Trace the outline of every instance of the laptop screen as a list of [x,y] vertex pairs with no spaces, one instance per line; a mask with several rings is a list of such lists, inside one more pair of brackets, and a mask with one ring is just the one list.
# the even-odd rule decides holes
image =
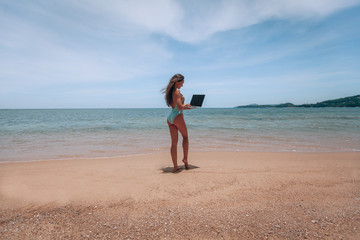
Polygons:
[[194,94],[192,97],[190,104],[190,105],[198,107],[201,107],[202,106],[205,95],[203,94]]

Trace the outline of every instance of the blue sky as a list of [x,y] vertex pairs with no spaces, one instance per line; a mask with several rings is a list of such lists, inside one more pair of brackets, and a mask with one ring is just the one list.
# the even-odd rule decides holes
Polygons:
[[181,73],[186,77],[182,92],[189,102],[193,93],[206,93],[204,107],[230,107],[255,103],[268,104],[291,102],[296,104],[309,103],[360,94],[360,4],[360,0],[236,0],[176,0],[106,0],[102,1],[92,0],[36,0],[28,1],[0,0],[0,108],[98,108],[167,107],[160,90],[166,86],[172,74]]

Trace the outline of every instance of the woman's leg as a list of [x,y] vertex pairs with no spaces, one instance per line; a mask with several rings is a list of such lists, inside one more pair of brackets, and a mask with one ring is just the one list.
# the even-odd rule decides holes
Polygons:
[[183,117],[183,114],[180,114],[174,118],[174,124],[180,132],[183,138],[183,153],[184,157],[183,161],[185,165],[185,168],[188,169],[188,152],[189,144],[187,128],[185,121]]
[[174,167],[174,170],[172,171],[176,172],[179,168],[177,162],[177,151],[178,135],[178,131],[177,127],[173,124],[170,124],[168,121],[169,131],[170,129],[171,141],[171,146],[170,151]]

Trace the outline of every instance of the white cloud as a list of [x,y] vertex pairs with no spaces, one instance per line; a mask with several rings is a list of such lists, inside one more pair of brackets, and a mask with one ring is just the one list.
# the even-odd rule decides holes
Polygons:
[[105,2],[93,1],[93,7],[106,13],[108,17],[118,22],[119,26],[125,23],[134,25],[148,31],[168,35],[177,40],[192,43],[197,43],[218,32],[241,28],[256,24],[269,19],[297,19],[320,18],[325,17],[337,11],[360,3],[360,0],[349,0],[345,1],[341,0],[265,0],[242,1],[236,0],[190,1],[160,0],[148,1],[144,0],[132,1],[120,1],[110,0]]
[[[130,79],[135,76],[149,75],[159,70],[159,66],[163,61],[167,61],[173,55],[158,43],[150,40],[147,36],[142,34],[141,39],[136,31],[129,39],[120,37],[116,31],[113,36],[110,28],[114,29],[114,25],[110,22],[99,24],[107,27],[100,28],[90,27],[96,21],[89,12],[79,19],[74,19],[70,13],[56,12],[51,8],[42,4],[25,4],[20,6],[15,4],[15,8],[22,14],[27,11],[29,15],[20,15],[5,11],[0,14],[0,47],[2,51],[0,58],[0,82],[3,89],[15,89],[19,86],[33,87],[57,84],[99,82],[116,82]],[[69,9],[76,9],[77,5],[69,5]],[[83,12],[82,9],[68,11]]]

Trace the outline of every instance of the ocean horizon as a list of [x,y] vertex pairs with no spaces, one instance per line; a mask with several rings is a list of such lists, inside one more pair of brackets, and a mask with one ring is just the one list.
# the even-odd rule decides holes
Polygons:
[[[171,108],[63,108],[59,109],[0,109],[0,162],[27,161],[58,159],[91,158],[102,158],[169,151],[170,137],[166,120]],[[240,151],[271,152],[333,152],[360,151],[360,108],[272,108],[250,109],[226,108],[200,108],[184,111],[184,116],[188,129],[191,151]],[[181,151],[181,137],[179,133],[179,151]]]

